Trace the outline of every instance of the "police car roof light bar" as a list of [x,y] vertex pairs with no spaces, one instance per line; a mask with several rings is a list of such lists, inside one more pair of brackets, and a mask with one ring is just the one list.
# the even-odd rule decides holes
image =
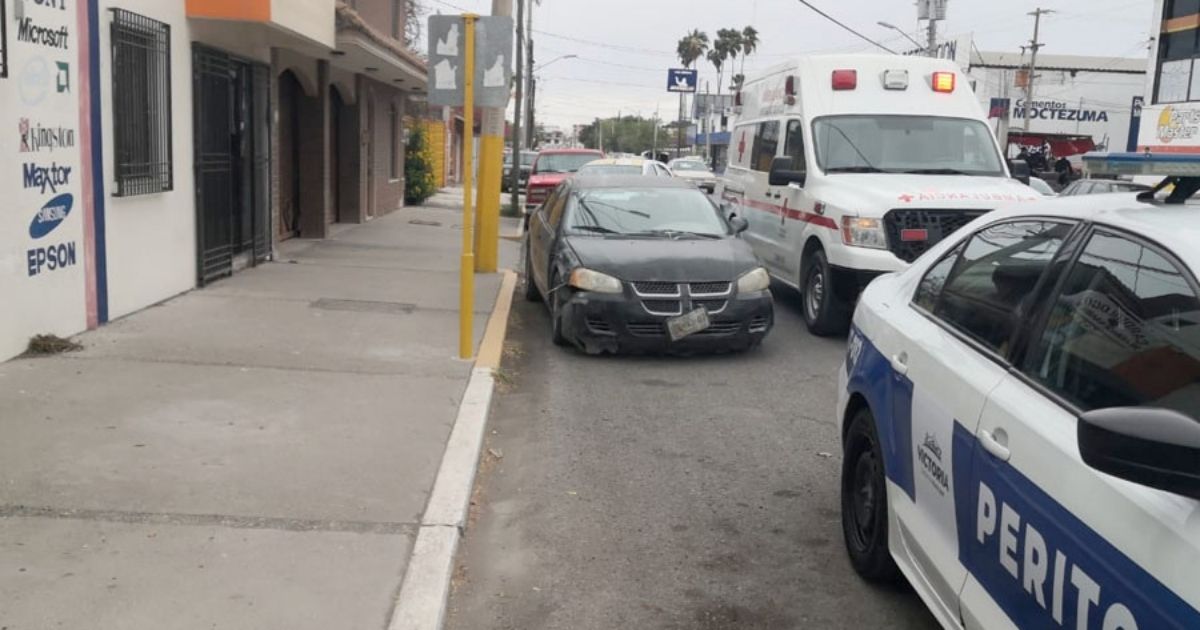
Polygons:
[[1145,202],[1154,202],[1157,194],[1168,187],[1173,186],[1171,193],[1162,201],[1167,204],[1182,204],[1193,195],[1200,190],[1200,155],[1136,153],[1104,153],[1094,152],[1083,155],[1083,160],[1087,174],[1091,176],[1114,176],[1125,175],[1160,176],[1164,177],[1152,190],[1137,194],[1137,200]]

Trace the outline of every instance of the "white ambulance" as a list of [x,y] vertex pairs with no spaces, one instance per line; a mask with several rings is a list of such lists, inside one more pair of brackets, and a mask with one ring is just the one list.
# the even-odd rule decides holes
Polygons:
[[803,315],[810,330],[819,335],[845,331],[858,293],[875,275],[903,269],[934,244],[992,208],[1040,199],[1036,192],[1010,177],[1000,149],[965,75],[950,61],[919,57],[866,55],[809,56],[781,65],[748,82],[735,96],[736,121],[731,134],[728,166],[716,190],[727,213],[744,218],[750,224],[745,236],[771,275],[803,293]]

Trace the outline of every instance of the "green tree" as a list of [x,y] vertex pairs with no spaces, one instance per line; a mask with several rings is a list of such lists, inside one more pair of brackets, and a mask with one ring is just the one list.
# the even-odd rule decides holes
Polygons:
[[406,147],[405,162],[405,199],[407,204],[418,205],[422,203],[436,192],[436,178],[434,172],[432,147],[427,140],[427,135],[424,127],[418,124],[411,130]]
[[738,74],[734,78],[734,83],[739,90],[745,78],[744,69],[746,58],[757,50],[760,41],[758,32],[753,26],[747,26],[742,30],[741,37],[741,67]]
[[677,54],[679,59],[685,68],[691,68],[696,61],[705,55],[709,47],[709,38],[707,34],[698,29],[694,29],[678,41],[677,48]]
[[[723,69],[726,61],[735,60],[742,51],[743,43],[743,32],[736,29],[718,29],[717,38],[713,45],[713,50],[709,54],[709,60],[714,66],[718,73],[717,94],[721,95],[723,79]],[[718,59],[714,60],[713,52],[717,52]]]

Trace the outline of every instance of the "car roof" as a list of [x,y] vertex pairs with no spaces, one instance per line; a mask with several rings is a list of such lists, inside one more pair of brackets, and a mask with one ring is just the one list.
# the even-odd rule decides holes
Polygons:
[[548,149],[543,149],[539,151],[539,155],[546,154],[590,154],[603,155],[600,151],[595,149],[573,148],[552,148]]
[[1200,199],[1183,204],[1138,201],[1136,192],[1118,192],[1101,194],[1047,198],[1000,209],[985,216],[988,223],[1003,218],[1030,216],[1060,217],[1093,222],[1124,230],[1161,244],[1186,263],[1191,269],[1200,270],[1200,253],[1194,245],[1200,241]]
[[569,180],[571,188],[578,190],[623,188],[630,189],[668,189],[672,188],[699,191],[694,184],[679,179],[666,177],[651,177],[639,175],[607,176],[590,176],[584,174],[576,175]]
[[650,160],[639,157],[620,157],[618,158],[607,158],[599,159],[589,163],[587,166],[642,166]]

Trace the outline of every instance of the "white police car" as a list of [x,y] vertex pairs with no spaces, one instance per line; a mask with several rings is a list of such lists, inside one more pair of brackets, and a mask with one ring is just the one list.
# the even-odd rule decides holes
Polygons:
[[[940,243],[906,270],[879,278],[864,293],[855,314],[845,366],[840,375],[839,412],[843,434],[842,515],[847,550],[854,567],[865,579],[882,580],[905,576],[945,628],[1200,629],[1200,303],[1200,205],[1154,204],[1127,193],[1035,202],[987,214]],[[1180,180],[1176,194],[1200,186]]]

